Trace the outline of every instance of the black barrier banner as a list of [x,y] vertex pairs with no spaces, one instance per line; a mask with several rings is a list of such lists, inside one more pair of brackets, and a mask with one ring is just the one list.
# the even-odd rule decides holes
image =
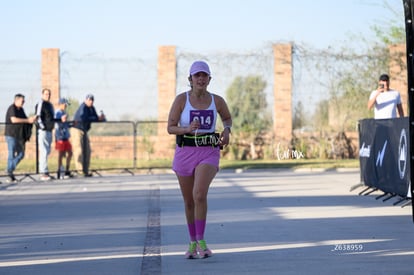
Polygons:
[[406,197],[410,195],[409,189],[410,175],[410,167],[408,153],[409,153],[408,130],[408,118],[398,118],[394,119],[382,119],[378,120],[372,119],[359,120],[360,164],[361,182],[368,186],[377,188],[387,193],[397,194],[402,197]]

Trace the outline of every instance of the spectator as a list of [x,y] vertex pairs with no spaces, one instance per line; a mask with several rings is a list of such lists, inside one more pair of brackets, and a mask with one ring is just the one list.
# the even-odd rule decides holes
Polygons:
[[8,182],[17,182],[17,181],[14,175],[15,170],[20,161],[24,158],[25,150],[25,143],[31,138],[31,133],[32,125],[36,119],[37,116],[27,117],[23,108],[25,100],[25,96],[21,94],[16,94],[14,98],[14,103],[10,105],[7,110],[5,120],[6,124],[5,129],[5,136],[8,148],[8,153],[7,172],[9,177]]
[[91,177],[92,175],[89,171],[90,162],[91,154],[90,141],[88,135],[88,131],[90,130],[92,122],[105,121],[105,117],[102,113],[99,117],[94,106],[94,97],[92,94],[88,94],[83,103],[79,107],[75,114],[74,119],[74,124],[71,130],[71,138],[76,168],[78,171],[82,170],[84,177]]
[[[68,116],[66,112],[67,105],[69,105],[68,99],[61,98],[58,103],[58,108],[55,113],[55,148],[58,152],[58,164],[57,179],[64,179],[73,177],[70,171],[70,164],[73,153],[72,152],[72,147],[69,139],[70,139]],[[66,165],[64,171],[64,175],[63,172],[60,168],[63,167],[63,158],[66,157]]]
[[39,149],[39,170],[41,174],[40,180],[46,181],[54,178],[49,175],[48,164],[48,157],[51,151],[52,137],[52,131],[54,127],[54,110],[53,106],[50,102],[51,92],[49,89],[42,89],[42,100],[35,107],[35,112],[37,116],[37,129]]
[[367,105],[368,109],[374,108],[374,119],[382,119],[397,118],[397,109],[400,118],[404,116],[403,106],[402,108],[400,93],[396,90],[390,89],[390,82],[389,77],[386,73],[380,76],[377,89],[371,92]]

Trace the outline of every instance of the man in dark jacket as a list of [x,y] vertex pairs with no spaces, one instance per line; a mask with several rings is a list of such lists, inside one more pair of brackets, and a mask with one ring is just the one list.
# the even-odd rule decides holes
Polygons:
[[75,165],[77,170],[82,170],[85,177],[89,177],[93,175],[89,171],[90,160],[91,156],[91,152],[90,143],[88,135],[88,131],[90,130],[92,122],[104,121],[106,119],[102,113],[99,117],[94,106],[94,97],[92,94],[88,94],[85,99],[85,100],[79,107],[74,116],[74,123],[71,129],[71,138],[73,149],[73,156],[75,161]]
[[39,149],[39,170],[41,174],[40,180],[50,180],[53,178],[49,175],[48,164],[48,157],[51,151],[52,137],[53,139],[52,132],[54,128],[54,110],[53,106],[50,102],[51,92],[49,89],[42,89],[42,100],[35,107],[35,111],[38,118],[37,121],[37,129]]
[[7,110],[5,120],[6,124],[5,129],[5,136],[8,147],[8,154],[7,171],[9,178],[8,182],[17,182],[17,181],[13,173],[17,166],[19,162],[23,159],[25,152],[25,145],[26,141],[30,138],[31,129],[32,125],[36,119],[36,115],[28,118],[25,113],[23,107],[25,100],[25,96],[21,94],[16,94],[14,98],[14,103],[10,105]]

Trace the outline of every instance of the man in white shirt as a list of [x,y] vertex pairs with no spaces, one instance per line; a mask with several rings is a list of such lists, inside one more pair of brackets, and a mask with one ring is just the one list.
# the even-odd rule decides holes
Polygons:
[[374,108],[374,119],[382,119],[397,118],[397,109],[398,111],[399,117],[404,117],[404,112],[402,106],[400,94],[398,91],[389,88],[389,76],[386,74],[382,74],[379,79],[379,84],[377,89],[371,92],[367,105],[368,109]]

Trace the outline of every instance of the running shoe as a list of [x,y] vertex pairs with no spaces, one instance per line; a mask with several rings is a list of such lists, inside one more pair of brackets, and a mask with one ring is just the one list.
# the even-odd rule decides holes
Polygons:
[[190,242],[188,251],[185,254],[186,259],[196,259],[198,258],[197,253],[197,242],[193,241],[191,242]]
[[197,244],[197,248],[199,255],[200,258],[205,258],[210,257],[212,256],[212,252],[207,246],[205,240],[199,240]]

